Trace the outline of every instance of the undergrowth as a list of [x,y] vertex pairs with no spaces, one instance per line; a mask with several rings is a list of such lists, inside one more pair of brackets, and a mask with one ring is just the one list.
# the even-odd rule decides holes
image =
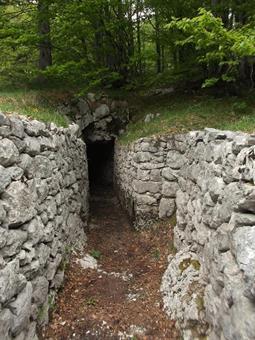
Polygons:
[[[208,127],[227,130],[251,132],[255,131],[255,102],[252,96],[244,98],[230,97],[216,98],[212,96],[198,95],[185,95],[178,93],[162,97],[154,96],[141,98],[133,101],[133,112],[131,121],[128,126],[127,131],[119,139],[124,145],[143,137],[154,135],[160,135],[176,133],[182,133],[193,130],[199,130]],[[145,123],[145,118],[149,113],[155,116],[150,122]]]
[[38,91],[24,91],[18,90],[16,91],[0,92],[0,111],[7,113],[16,113],[35,119],[45,122],[54,122],[57,126],[68,127],[68,121],[66,117],[62,114],[59,111],[55,106],[48,102],[47,97],[42,93]]
[[[128,126],[126,131],[120,138],[120,143],[127,144],[142,137],[167,134],[182,133],[193,130],[199,130],[208,127],[227,130],[250,132],[255,131],[255,104],[254,93],[241,98],[225,96],[218,99],[210,95],[198,94],[192,95],[184,94],[179,91],[175,93],[163,96],[158,96],[151,94],[130,92],[120,90],[108,94],[120,99],[126,99],[129,103],[131,114],[131,121]],[[54,122],[57,126],[68,127],[68,119],[60,111],[57,104],[71,94],[55,90],[46,91],[30,90],[0,91],[0,110],[7,113],[16,113],[30,117],[45,122]],[[149,113],[155,116],[149,123],[145,123],[145,118]]]

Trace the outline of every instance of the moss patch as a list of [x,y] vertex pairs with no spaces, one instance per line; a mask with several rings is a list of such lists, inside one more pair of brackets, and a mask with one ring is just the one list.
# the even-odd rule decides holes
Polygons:
[[195,270],[199,271],[201,266],[199,261],[194,259],[189,258],[184,260],[179,264],[179,268],[182,274],[189,266],[190,268],[191,264]]
[[197,307],[198,311],[200,312],[204,310],[205,309],[204,300],[204,296],[200,295],[198,295],[195,300]]

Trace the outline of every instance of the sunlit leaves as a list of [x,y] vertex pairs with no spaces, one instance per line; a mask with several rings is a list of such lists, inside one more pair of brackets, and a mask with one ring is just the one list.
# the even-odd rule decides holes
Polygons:
[[192,46],[197,52],[197,61],[206,66],[213,69],[216,76],[211,77],[205,80],[203,87],[214,86],[220,79],[226,82],[232,82],[236,80],[238,76],[238,68],[242,58],[255,56],[255,28],[247,27],[227,29],[220,18],[216,17],[210,12],[202,8],[199,11],[199,15],[193,18],[174,19],[166,27],[170,30],[179,30],[182,34],[179,40],[174,43],[179,46]]

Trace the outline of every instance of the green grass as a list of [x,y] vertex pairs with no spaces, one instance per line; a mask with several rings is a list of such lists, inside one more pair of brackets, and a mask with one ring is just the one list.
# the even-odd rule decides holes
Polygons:
[[[211,96],[199,95],[194,96],[178,94],[162,97],[155,96],[139,98],[133,99],[134,107],[134,112],[126,133],[120,137],[122,143],[127,144],[139,138],[154,135],[160,135],[185,132],[193,130],[199,130],[208,127],[227,130],[251,132],[255,131],[255,102],[252,96],[244,98],[231,97],[217,98]],[[159,117],[154,118],[150,123],[145,123],[144,119],[148,113],[159,114]]]
[[45,122],[54,122],[57,126],[68,127],[68,121],[66,117],[57,110],[49,99],[47,93],[36,91],[24,91],[18,90],[16,91],[4,92],[0,92],[0,111],[7,113],[17,113],[21,115],[24,115],[33,119],[39,120]]
[[[121,136],[120,141],[125,144],[129,143],[142,137],[186,132],[192,130],[198,130],[207,127],[212,127],[224,130],[242,131],[251,132],[255,132],[255,98],[254,93],[242,98],[232,97],[214,98],[216,97],[205,95],[185,95],[181,93],[175,93],[171,95],[161,96],[152,96],[137,94],[133,92],[123,91],[124,92],[117,91],[117,95],[122,99],[127,99],[129,103],[131,111],[131,121],[125,134]],[[56,91],[15,90],[17,91],[10,91],[0,92],[0,110],[7,113],[16,113],[23,115],[45,122],[52,122],[59,126],[67,127],[68,123],[68,119],[57,109],[57,103],[62,102],[69,94]],[[144,123],[144,119],[148,113],[159,114],[159,117],[154,118],[150,123]]]
[[90,253],[91,256],[97,260],[100,260],[102,256],[102,253],[98,250],[93,249]]

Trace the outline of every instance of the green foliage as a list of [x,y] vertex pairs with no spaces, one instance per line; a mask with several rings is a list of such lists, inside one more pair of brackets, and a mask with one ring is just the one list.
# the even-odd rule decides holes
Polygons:
[[199,311],[201,312],[205,310],[205,306],[204,297],[203,295],[198,295],[195,300],[196,302],[196,303],[198,310]]
[[48,297],[48,301],[49,311],[53,312],[56,308],[57,307],[56,305],[55,296],[52,294],[51,293]]
[[[197,17],[179,19],[173,18],[172,22],[165,27],[171,30],[179,30],[182,34],[175,44],[180,47],[189,46],[195,49],[197,55],[196,60],[201,64],[205,66],[211,75],[218,75],[206,78],[203,87],[209,87],[214,85],[219,81],[230,82],[237,81],[239,74],[239,67],[243,58],[252,58],[255,54],[255,47],[254,43],[255,33],[255,28],[250,26],[245,26],[238,28],[229,29],[225,27],[221,18],[215,17],[212,13],[201,8]],[[251,63],[253,68],[254,60]]]
[[88,298],[86,301],[86,305],[88,306],[95,307],[97,305],[97,301],[98,302],[96,298],[92,297]]
[[98,250],[93,249],[90,253],[91,256],[98,260],[100,260],[102,256],[102,253]]
[[254,60],[254,24],[255,8],[252,0],[233,0],[219,1],[215,4],[201,0],[175,0],[171,1],[159,0],[72,0],[68,1],[52,0],[25,1],[13,0],[4,2],[0,7],[0,86],[22,87],[27,86],[74,88],[78,91],[86,91],[99,87],[111,88],[124,86],[131,91],[143,85],[169,84],[183,80],[185,76],[189,79],[204,79],[204,87],[219,85],[223,82],[229,86],[234,82],[246,80],[253,86],[254,78],[253,70]]
[[160,250],[158,249],[154,249],[152,253],[152,256],[154,260],[159,261],[161,256]]
[[87,306],[96,306],[97,302],[97,300],[95,298],[91,297],[92,298],[88,298],[86,302]]

